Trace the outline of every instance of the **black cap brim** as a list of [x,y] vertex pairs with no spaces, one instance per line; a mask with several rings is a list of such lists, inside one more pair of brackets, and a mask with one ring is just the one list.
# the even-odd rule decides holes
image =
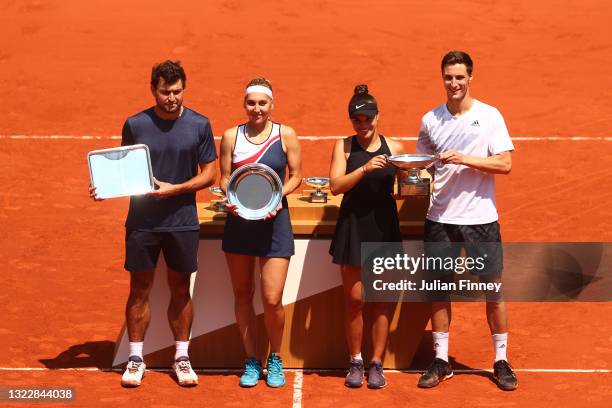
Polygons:
[[358,109],[353,111],[348,115],[352,118],[355,117],[359,115],[363,115],[371,119],[375,117],[376,116],[378,112],[377,110],[367,109]]

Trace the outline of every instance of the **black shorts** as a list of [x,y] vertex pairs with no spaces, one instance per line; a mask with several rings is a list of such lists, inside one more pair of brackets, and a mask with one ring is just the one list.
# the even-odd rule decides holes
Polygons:
[[154,270],[161,250],[163,252],[165,260],[168,267],[178,272],[189,273],[195,272],[198,268],[198,261],[199,231],[182,231],[160,232],[141,231],[126,229],[125,244],[125,269],[131,272],[141,272]]
[[[475,225],[463,225],[447,224],[426,220],[425,224],[424,243],[425,254],[428,260],[432,258],[448,260],[455,260],[441,267],[439,263],[432,267],[428,267],[424,272],[424,277],[427,282],[437,281],[443,283],[450,283],[465,279],[475,281],[464,272],[477,276],[477,281],[494,283],[501,282],[501,275],[503,268],[503,249],[501,243],[500,228],[498,222]],[[427,301],[450,301],[449,292],[443,291],[430,291],[424,294]],[[484,294],[486,301],[503,301],[502,293],[487,291]],[[465,257],[460,257],[462,248],[465,252]],[[454,293],[461,295],[460,291],[455,290]],[[473,294],[468,294],[468,300]],[[469,258],[470,265],[466,266]]]
[[474,225],[463,225],[447,224],[426,220],[424,236],[426,255],[455,258],[459,257],[461,249],[464,249],[467,257],[482,260],[477,264],[468,269],[471,274],[482,276],[486,275],[493,276],[501,274],[503,267],[503,249],[501,243],[500,225],[497,221],[491,223]]

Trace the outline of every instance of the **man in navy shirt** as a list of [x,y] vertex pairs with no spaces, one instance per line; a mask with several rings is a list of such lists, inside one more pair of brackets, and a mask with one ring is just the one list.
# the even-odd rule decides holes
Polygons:
[[[210,122],[206,117],[184,106],[183,101],[186,79],[185,72],[178,62],[166,61],[152,68],[151,91],[155,99],[155,106],[128,118],[122,129],[122,145],[145,144],[150,149],[152,167],[156,189],[145,196],[132,196],[126,223],[126,248],[125,269],[130,272],[130,292],[126,307],[126,319],[130,348],[129,360],[121,382],[123,386],[132,387],[140,385],[145,369],[142,352],[144,336],[150,320],[149,294],[152,287],[154,272],[159,254],[162,250],[168,267],[167,273],[171,296],[168,312],[168,319],[176,341],[175,361],[173,368],[179,384],[183,386],[197,386],[198,379],[190,364],[188,354],[189,337],[193,316],[193,308],[190,293],[190,275],[197,270],[197,253],[199,241],[199,225],[196,208],[196,192],[214,183],[216,176],[215,164],[216,152]],[[91,195],[95,198],[95,189],[91,189]]]

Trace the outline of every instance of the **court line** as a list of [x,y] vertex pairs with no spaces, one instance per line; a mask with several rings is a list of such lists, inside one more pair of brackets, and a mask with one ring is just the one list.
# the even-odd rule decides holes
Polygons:
[[303,375],[303,370],[299,369],[295,370],[295,374],[293,386],[293,408],[302,408],[302,397]]
[[[102,372],[123,372],[124,368],[108,368],[86,367],[60,368],[36,367],[0,367],[0,371],[50,371],[79,371]],[[612,373],[612,369],[578,369],[556,368],[544,369],[546,368],[512,368],[517,372],[546,373]],[[300,393],[302,385],[304,373],[331,373],[344,372],[347,370],[339,369],[293,369],[285,368],[284,371],[289,372],[294,372],[296,376],[294,383],[294,388],[299,380]],[[193,369],[199,373],[242,373],[243,369]],[[385,369],[385,373],[401,373],[418,374],[422,373],[425,369],[421,370],[409,369],[405,370],[389,369]],[[477,373],[492,372],[492,369],[452,369],[456,373]],[[172,368],[147,368],[147,370],[155,372],[173,372]],[[298,373],[300,378],[298,380]]]
[[[114,135],[99,136],[85,135],[0,135],[0,139],[27,140],[120,140],[122,136]],[[612,137],[602,136],[516,136],[510,138],[517,141],[608,141],[612,141]],[[297,137],[301,140],[315,141],[328,140],[339,140],[347,136],[322,136],[306,135]],[[396,140],[411,141],[415,141],[419,138],[415,136],[391,136],[389,137]],[[215,136],[215,140],[220,140],[221,136]]]

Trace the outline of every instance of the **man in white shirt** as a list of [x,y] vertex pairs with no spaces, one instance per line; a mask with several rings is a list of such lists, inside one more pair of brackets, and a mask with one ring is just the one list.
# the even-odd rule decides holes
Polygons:
[[[495,174],[508,174],[512,168],[511,153],[514,149],[502,116],[497,109],[472,98],[469,88],[472,80],[473,62],[467,53],[460,51],[451,51],[442,58],[441,68],[444,86],[447,94],[446,102],[423,116],[416,152],[440,155],[433,169],[433,188],[429,210],[426,219],[424,240],[429,243],[444,242],[463,242],[453,246],[470,245],[465,248],[468,255],[482,244],[501,242],[495,199]],[[451,315],[451,303],[445,300],[432,302],[432,328],[436,357],[425,373],[420,377],[418,385],[423,388],[431,388],[454,375],[448,360],[448,344]],[[506,359],[507,339],[507,318],[505,302],[487,297],[486,314],[495,351],[494,377],[501,390],[514,390],[517,386],[517,377]],[[497,244],[495,253],[487,259],[487,273],[479,276],[482,282],[501,282],[501,274],[503,267],[501,244]]]

